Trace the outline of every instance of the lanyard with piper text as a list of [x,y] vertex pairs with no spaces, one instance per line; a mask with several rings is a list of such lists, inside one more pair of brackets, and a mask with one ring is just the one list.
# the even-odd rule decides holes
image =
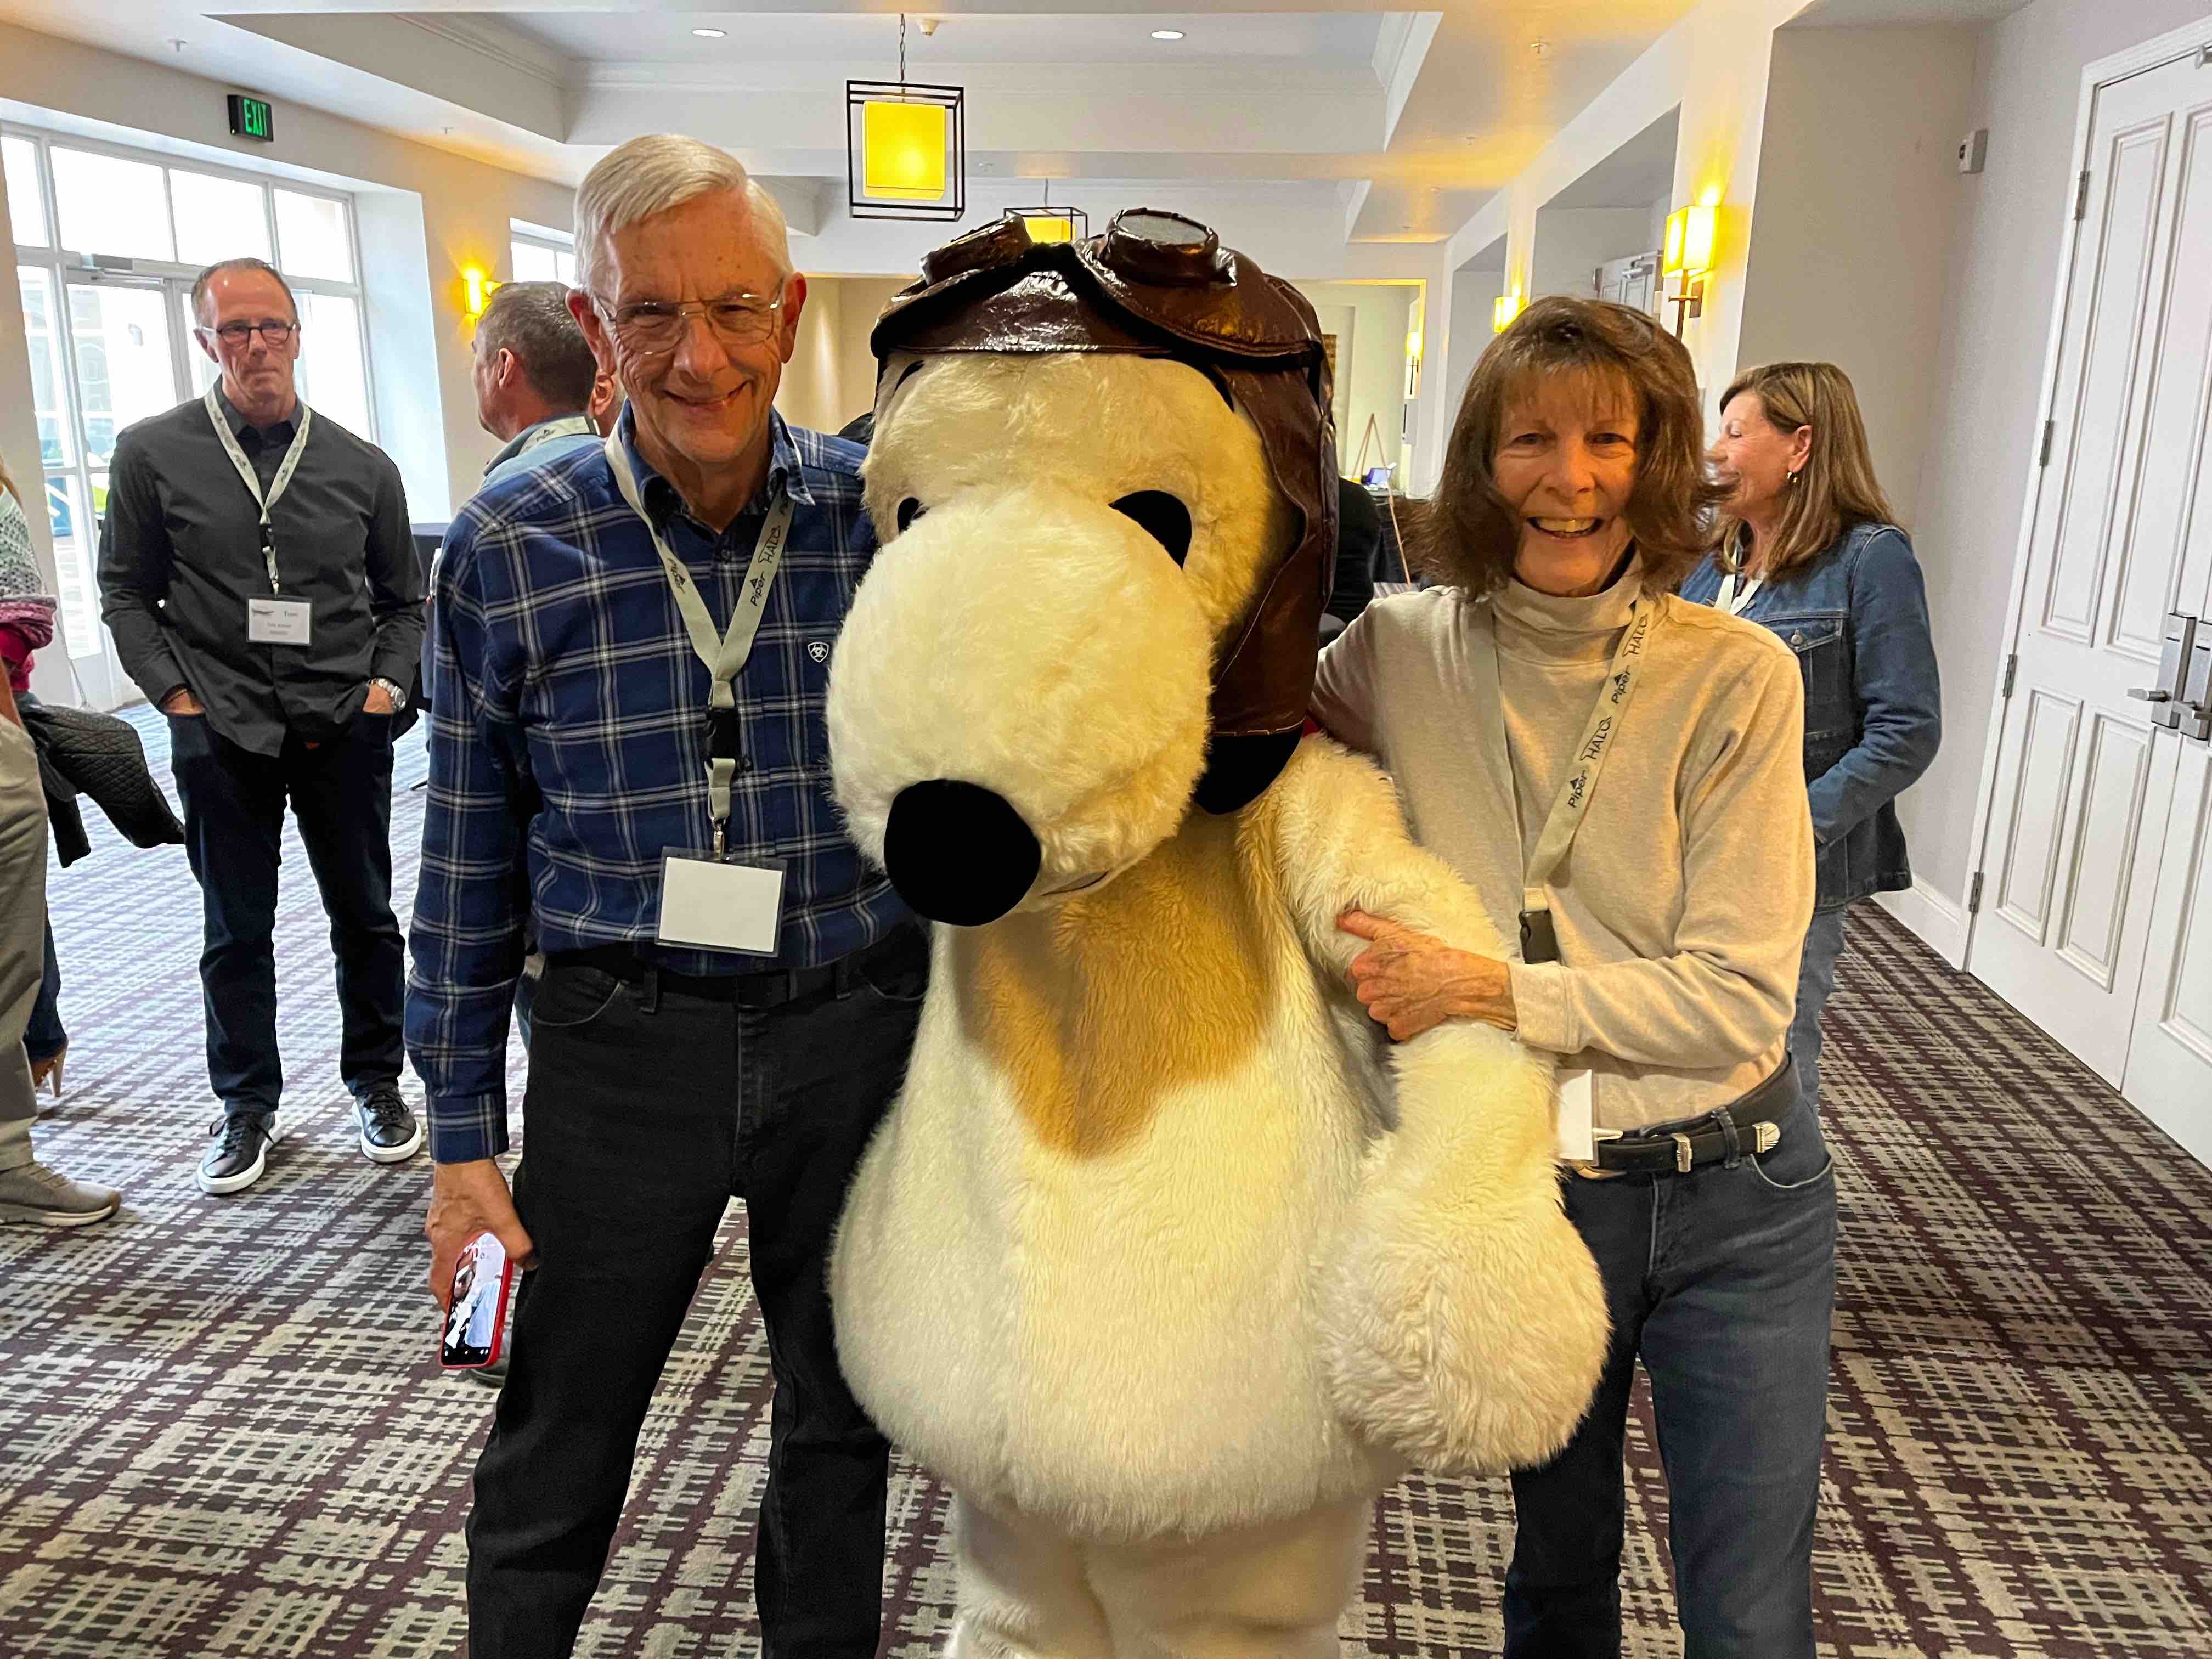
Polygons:
[[627,451],[618,431],[606,438],[605,448],[619,492],[646,526],[661,561],[695,652],[711,673],[707,770],[714,857],[725,854],[732,787],[739,754],[734,684],[750,654],[771,586],[784,553],[794,509],[790,495],[781,492],[765,516],[727,631],[718,638],[708,609],[684,567],[645,510]]
[[[1661,607],[1647,596],[1634,602],[1629,621],[1577,749],[1570,773],[1561,785],[1531,854],[1524,860],[1520,932],[1524,963],[1558,962],[1559,945],[1545,890],[1565,858],[1589,805],[1605,762],[1620,732]],[[1474,656],[1498,717],[1501,733],[1500,754],[1510,780],[1512,763],[1503,742],[1503,702],[1499,693],[1495,620],[1486,605],[1476,611],[1484,637]]]
[[298,421],[294,438],[265,495],[255,471],[223,415],[216,386],[210,386],[203,400],[216,433],[234,466],[258,508],[260,542],[272,594],[282,593],[270,514],[285,492],[307,448],[313,411],[303,402],[298,404]]

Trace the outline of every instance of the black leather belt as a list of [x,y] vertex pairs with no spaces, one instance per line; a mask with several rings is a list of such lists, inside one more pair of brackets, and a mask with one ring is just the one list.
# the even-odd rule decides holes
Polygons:
[[1786,1058],[1777,1072],[1737,1100],[1704,1116],[1672,1125],[1624,1133],[1596,1131],[1595,1164],[1574,1167],[1595,1179],[1616,1175],[1662,1176],[1686,1174],[1701,1167],[1771,1151],[1780,1140],[1780,1126],[1796,1101],[1797,1089],[1793,1060]]
[[635,986],[647,997],[673,994],[706,1000],[727,1002],[749,1010],[773,1009],[827,993],[840,1000],[852,993],[863,966],[916,948],[911,929],[902,927],[875,944],[823,966],[718,975],[691,975],[672,971],[641,955],[635,946],[616,945],[548,953],[548,968],[586,967],[597,968]]

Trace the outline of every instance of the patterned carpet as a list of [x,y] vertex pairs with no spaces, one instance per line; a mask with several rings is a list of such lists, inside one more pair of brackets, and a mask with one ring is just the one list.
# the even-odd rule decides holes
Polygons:
[[[236,1200],[204,1198],[191,1179],[208,1115],[196,976],[199,905],[179,850],[135,854],[110,838],[52,888],[74,1042],[61,1113],[40,1127],[41,1157],[127,1194],[118,1220],[80,1235],[0,1229],[0,1655],[76,1659],[125,1656],[447,1656],[460,1651],[466,1475],[489,1416],[489,1392],[435,1370],[419,1230],[428,1166],[376,1169],[358,1156],[335,1068],[337,1034],[325,932],[303,858],[288,858],[279,988],[295,1130],[261,1188]],[[1855,1658],[2191,1655],[2212,1654],[2212,1174],[2180,1154],[2070,1059],[1871,908],[1856,912],[1829,1023],[1828,1106],[1844,1212],[1830,1455],[1816,1564],[1821,1652]],[[750,1517],[768,1437],[768,1375],[733,1217],[647,1425],[629,1511],[580,1652],[599,1656],[750,1655]],[[1346,1621],[1348,1656],[1495,1653],[1510,1503],[1504,1486],[1411,1480],[1379,1514],[1362,1607]],[[948,1619],[943,1495],[906,1471],[895,1486],[888,1652],[929,1654]],[[1674,1655],[1663,1492],[1645,1417],[1634,1427],[1627,1604],[1633,1656]],[[404,745],[394,819],[404,915],[421,817],[419,736]]]

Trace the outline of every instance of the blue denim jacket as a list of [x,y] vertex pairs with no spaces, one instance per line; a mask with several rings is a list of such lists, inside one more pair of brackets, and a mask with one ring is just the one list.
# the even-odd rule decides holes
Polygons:
[[[1893,526],[1867,523],[1850,527],[1812,562],[1763,585],[1739,614],[1774,631],[1796,653],[1805,684],[1804,757],[1817,858],[1815,915],[1831,912],[1870,893],[1907,889],[1912,878],[1893,799],[1923,773],[1937,752],[1941,733],[1939,680],[1921,571],[1905,533]],[[1711,556],[1682,584],[1683,599],[1714,604],[1724,573]]]

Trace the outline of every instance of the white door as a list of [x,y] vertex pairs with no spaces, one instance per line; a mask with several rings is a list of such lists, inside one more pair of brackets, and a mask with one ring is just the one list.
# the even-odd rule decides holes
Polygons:
[[[2099,89],[2092,118],[2086,185],[2062,324],[2057,396],[2033,524],[1985,851],[1984,890],[1966,961],[1969,969],[2179,1136],[2191,1126],[2192,1150],[2212,1158],[2212,882],[2203,860],[2207,804],[2203,746],[2153,720],[2154,704],[2132,696],[2154,684],[2168,612],[2203,614],[2212,539],[2212,490],[2188,487],[2204,455],[2212,369],[2212,73],[2192,55]],[[2172,1051],[2170,1065],[2130,1054],[2146,1031]],[[2167,1098],[2174,1085],[2194,1104],[2193,1115]]]

